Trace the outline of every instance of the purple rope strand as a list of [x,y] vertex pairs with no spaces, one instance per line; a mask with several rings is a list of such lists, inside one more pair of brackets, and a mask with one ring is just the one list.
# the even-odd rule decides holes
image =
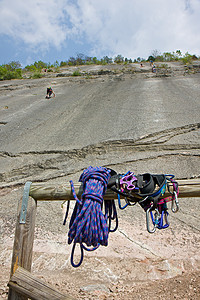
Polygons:
[[[103,198],[107,188],[107,184],[110,177],[110,171],[105,168],[101,167],[90,167],[84,170],[79,180],[83,183],[83,193],[80,201],[76,195],[73,183],[74,182],[70,181],[72,192],[76,202],[69,226],[68,239],[68,243],[71,244],[74,240],[74,245],[72,251],[71,258],[71,262],[74,267],[78,267],[82,263],[83,257],[83,249],[88,250],[92,250],[87,248],[92,246],[94,251],[99,245],[108,246],[108,239],[109,229],[107,224],[107,220],[108,216],[103,214],[102,210]],[[76,265],[73,261],[75,246],[76,243],[79,243],[81,248],[81,257],[80,262]],[[87,247],[83,245],[83,243],[87,245]]]

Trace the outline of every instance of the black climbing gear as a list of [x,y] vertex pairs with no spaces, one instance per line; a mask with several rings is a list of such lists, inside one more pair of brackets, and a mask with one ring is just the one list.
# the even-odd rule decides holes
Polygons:
[[[147,173],[136,175],[130,171],[123,175],[121,174],[117,174],[112,170],[112,175],[108,183],[108,187],[117,193],[118,199],[119,208],[124,209],[128,206],[138,204],[145,210],[146,214],[146,224],[148,232],[153,233],[157,229],[164,229],[169,227],[167,202],[172,202],[171,208],[174,213],[178,211],[179,207],[178,196],[179,191],[177,182],[174,179],[174,175],[157,174],[153,174]],[[126,204],[122,207],[120,196],[124,196]],[[171,196],[164,198],[165,193],[167,188]]]

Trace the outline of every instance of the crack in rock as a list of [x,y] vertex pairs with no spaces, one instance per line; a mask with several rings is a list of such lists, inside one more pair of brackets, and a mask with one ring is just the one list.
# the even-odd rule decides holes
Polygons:
[[149,252],[155,256],[158,257],[160,256],[158,255],[151,250],[148,246],[142,243],[141,243],[138,241],[131,239],[123,230],[118,228],[118,231],[126,238],[131,242],[135,244],[141,248],[142,249]]
[[[144,136],[139,139],[138,143],[141,143],[141,141],[146,140],[146,144],[151,143],[155,141],[155,142],[164,143],[167,141],[168,141],[173,137],[179,135],[180,135],[193,131],[197,131],[200,127],[200,123],[195,123],[197,124],[191,124],[184,126],[179,127],[171,129],[167,129],[159,132],[149,134]],[[148,142],[148,139],[154,138],[155,136],[155,139],[153,139]],[[137,144],[137,141],[136,142]]]
[[[179,169],[181,165],[188,169],[191,165],[191,171],[197,172],[200,146],[193,136],[193,143],[184,143],[186,134],[199,131],[200,123],[197,123],[153,133],[142,137],[136,140],[131,139],[127,140],[112,140],[86,146],[79,149],[73,149],[65,151],[54,150],[36,151],[22,152],[15,154],[8,152],[0,152],[0,156],[4,165],[3,172],[0,173],[0,178],[1,186],[17,184],[24,184],[26,180],[37,181],[46,181],[52,179],[68,176],[81,171],[90,165],[100,165],[115,168],[127,167],[134,170],[138,168],[142,169],[141,165],[145,165],[146,169],[156,162],[161,162],[162,170],[164,165],[164,160],[167,160],[168,165],[173,170],[175,162]],[[174,144],[166,144],[175,136],[183,139]],[[198,174],[191,174],[188,176],[198,176]]]

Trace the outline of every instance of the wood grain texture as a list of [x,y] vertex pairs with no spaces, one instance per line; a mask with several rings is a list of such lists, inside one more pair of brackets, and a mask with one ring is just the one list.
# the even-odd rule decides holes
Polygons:
[[[33,183],[30,188],[30,196],[34,198],[35,200],[44,201],[48,201],[55,200],[53,201],[66,200],[75,200],[71,191],[71,187],[69,183],[64,184],[66,185],[61,185],[57,186],[48,184],[39,184]],[[200,197],[200,179],[198,178],[199,179],[181,180],[177,180],[177,181],[179,185],[179,198]],[[115,199],[117,198],[117,194],[113,192],[114,191],[108,189],[105,194],[104,199],[107,200]],[[74,185],[77,196],[80,197],[83,192],[82,185],[81,183],[75,183]],[[169,196],[169,192],[166,192],[165,196]]]
[[56,289],[42,280],[38,278],[26,270],[20,267],[16,270],[16,271],[12,276],[8,284],[10,288],[15,291],[20,295],[25,295],[29,298],[35,300],[70,300],[75,299],[70,296],[65,295],[56,290]]
[[[20,199],[18,207],[15,234],[12,259],[11,270],[11,276],[15,273],[19,266],[23,267],[24,268],[29,271],[31,271],[32,261],[32,257],[34,237],[35,226],[36,210],[37,204],[35,200],[33,198],[29,197],[28,202],[26,219],[26,223],[24,224],[20,224],[19,219],[20,221],[20,216],[22,203],[22,199]],[[23,300],[28,298],[26,297],[18,298],[22,296],[20,296],[16,295],[16,292],[11,289],[9,289],[9,293],[8,298],[10,300],[23,299]]]

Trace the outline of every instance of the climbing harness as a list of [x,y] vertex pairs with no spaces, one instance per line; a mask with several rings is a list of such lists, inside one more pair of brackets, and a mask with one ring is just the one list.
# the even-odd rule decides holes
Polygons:
[[[114,174],[113,177],[115,177],[115,183],[113,182],[113,178],[109,179],[108,185],[113,191],[117,192],[119,208],[124,209],[129,205],[134,205],[137,203],[145,210],[146,214],[146,225],[148,233],[154,233],[156,229],[164,229],[169,227],[167,202],[172,202],[171,209],[173,213],[177,212],[179,208],[178,195],[179,191],[177,182],[174,179],[174,175],[168,174],[167,175],[161,174],[152,174],[148,173],[136,175],[130,171],[123,175],[119,174],[119,175]],[[126,204],[123,207],[121,204],[120,195],[124,196]],[[165,199],[164,196],[167,188],[171,195]],[[172,191],[170,186],[169,183],[171,183]]]
[[[174,175],[154,174],[147,173],[136,175],[130,171],[125,174],[118,174],[112,169],[101,167],[90,167],[85,169],[81,175],[79,180],[83,185],[83,193],[80,200],[76,195],[73,183],[74,182],[70,181],[73,196],[76,201],[69,224],[68,241],[69,245],[73,242],[71,257],[71,263],[73,267],[79,267],[83,261],[84,251],[95,251],[100,245],[107,246],[109,233],[117,230],[118,226],[118,221],[116,205],[114,200],[103,201],[103,197],[107,188],[112,190],[117,193],[119,209],[125,209],[126,207],[138,204],[143,208],[146,213],[146,225],[148,233],[153,233],[158,229],[165,229],[169,227],[167,202],[171,202],[171,209],[173,213],[177,212],[179,208],[178,195],[179,193],[178,184],[174,179]],[[81,258],[77,264],[74,263],[74,255],[76,244],[80,245]],[[69,210],[69,200],[63,224],[65,225]],[[166,190],[170,193],[170,196],[164,197]],[[125,204],[121,204],[121,195],[124,198]],[[110,224],[115,220],[115,225]]]

